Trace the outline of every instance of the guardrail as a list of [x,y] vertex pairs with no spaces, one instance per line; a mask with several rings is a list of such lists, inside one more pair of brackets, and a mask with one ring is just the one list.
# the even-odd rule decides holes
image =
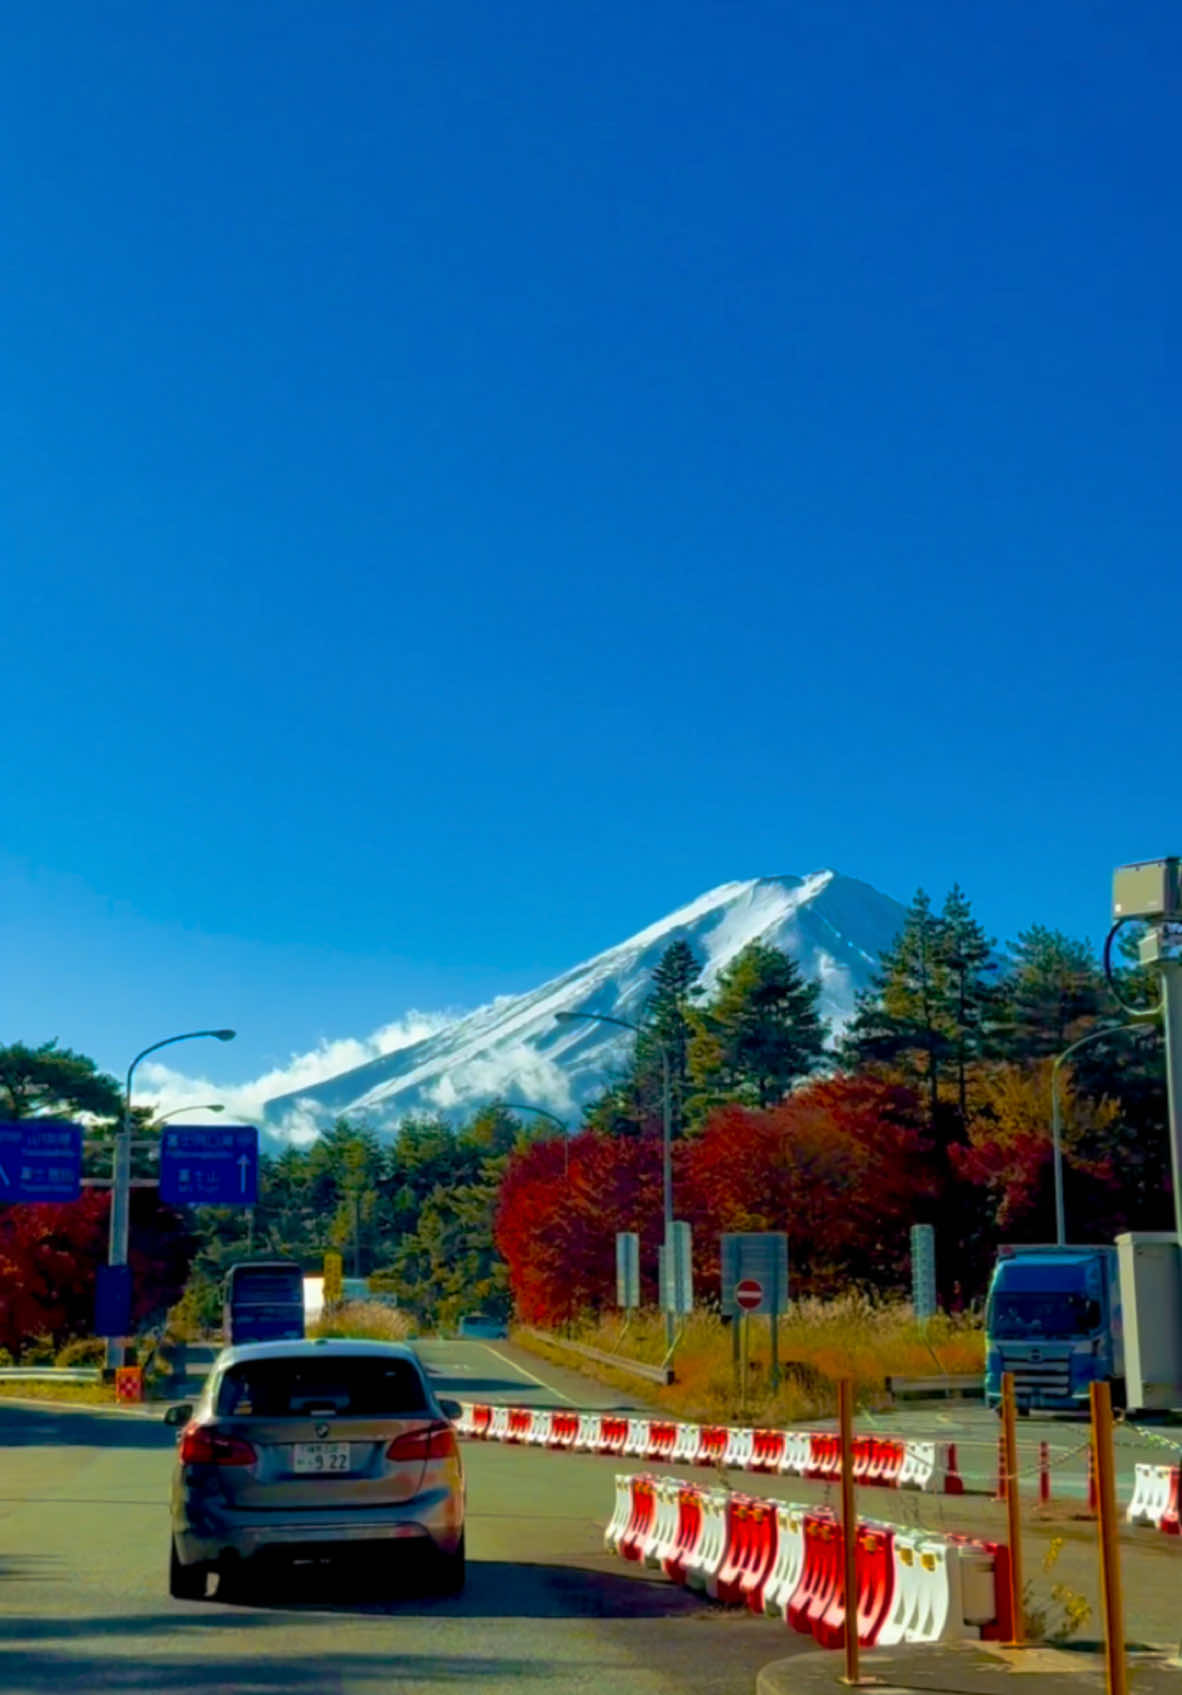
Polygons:
[[100,1383],[102,1378],[101,1368],[33,1366],[0,1368],[0,1381],[40,1381],[70,1383]]
[[667,1386],[675,1380],[673,1368],[667,1365],[654,1365],[594,1348],[589,1345],[575,1342],[529,1327],[523,1327],[520,1333],[553,1347],[567,1350],[577,1355],[662,1386]]
[[912,1398],[949,1398],[982,1399],[984,1395],[984,1379],[982,1374],[966,1374],[907,1378],[888,1376],[885,1381],[887,1390],[895,1399]]

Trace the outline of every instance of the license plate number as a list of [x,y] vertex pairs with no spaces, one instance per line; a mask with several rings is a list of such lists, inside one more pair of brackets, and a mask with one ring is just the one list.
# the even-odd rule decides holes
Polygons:
[[323,1474],[348,1472],[350,1464],[350,1445],[346,1443],[298,1443],[293,1445],[293,1469],[295,1473],[310,1474]]

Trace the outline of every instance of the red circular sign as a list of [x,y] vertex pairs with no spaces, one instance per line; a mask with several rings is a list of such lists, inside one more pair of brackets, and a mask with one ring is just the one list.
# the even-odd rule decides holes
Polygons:
[[762,1304],[764,1299],[764,1292],[762,1284],[753,1278],[747,1278],[739,1281],[735,1289],[735,1298],[738,1306],[744,1310],[753,1310]]

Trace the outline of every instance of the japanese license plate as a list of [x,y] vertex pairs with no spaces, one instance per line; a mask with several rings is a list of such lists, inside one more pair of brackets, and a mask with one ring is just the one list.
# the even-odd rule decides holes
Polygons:
[[324,1474],[348,1472],[350,1465],[350,1445],[346,1443],[313,1442],[293,1444],[293,1472],[307,1474]]

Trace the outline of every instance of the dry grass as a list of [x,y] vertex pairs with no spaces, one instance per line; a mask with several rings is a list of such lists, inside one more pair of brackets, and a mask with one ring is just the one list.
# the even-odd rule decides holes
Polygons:
[[358,1301],[342,1305],[308,1326],[308,1336],[365,1339],[384,1341],[405,1341],[414,1334],[414,1325],[409,1313],[378,1303]]
[[[775,1394],[770,1387],[770,1329],[767,1319],[749,1320],[750,1356],[746,1395],[736,1396],[732,1358],[733,1332],[716,1315],[699,1311],[688,1320],[675,1354],[676,1383],[666,1388],[652,1387],[651,1398],[677,1415],[700,1422],[749,1421],[781,1426],[835,1412],[837,1378],[852,1377],[858,1404],[866,1408],[886,1405],[886,1377],[981,1373],[984,1367],[984,1331],[972,1320],[940,1318],[921,1329],[905,1304],[878,1305],[858,1296],[828,1302],[799,1301],[779,1326],[779,1350],[783,1379]],[[650,1363],[659,1363],[664,1357],[664,1320],[651,1311],[635,1317],[626,1329],[616,1315],[576,1329],[571,1339]],[[635,1389],[637,1381],[581,1360],[577,1369]]]
[[67,1402],[103,1405],[115,1404],[114,1384],[90,1383],[58,1383],[47,1381],[11,1380],[0,1383],[0,1398],[25,1399],[53,1402]]

